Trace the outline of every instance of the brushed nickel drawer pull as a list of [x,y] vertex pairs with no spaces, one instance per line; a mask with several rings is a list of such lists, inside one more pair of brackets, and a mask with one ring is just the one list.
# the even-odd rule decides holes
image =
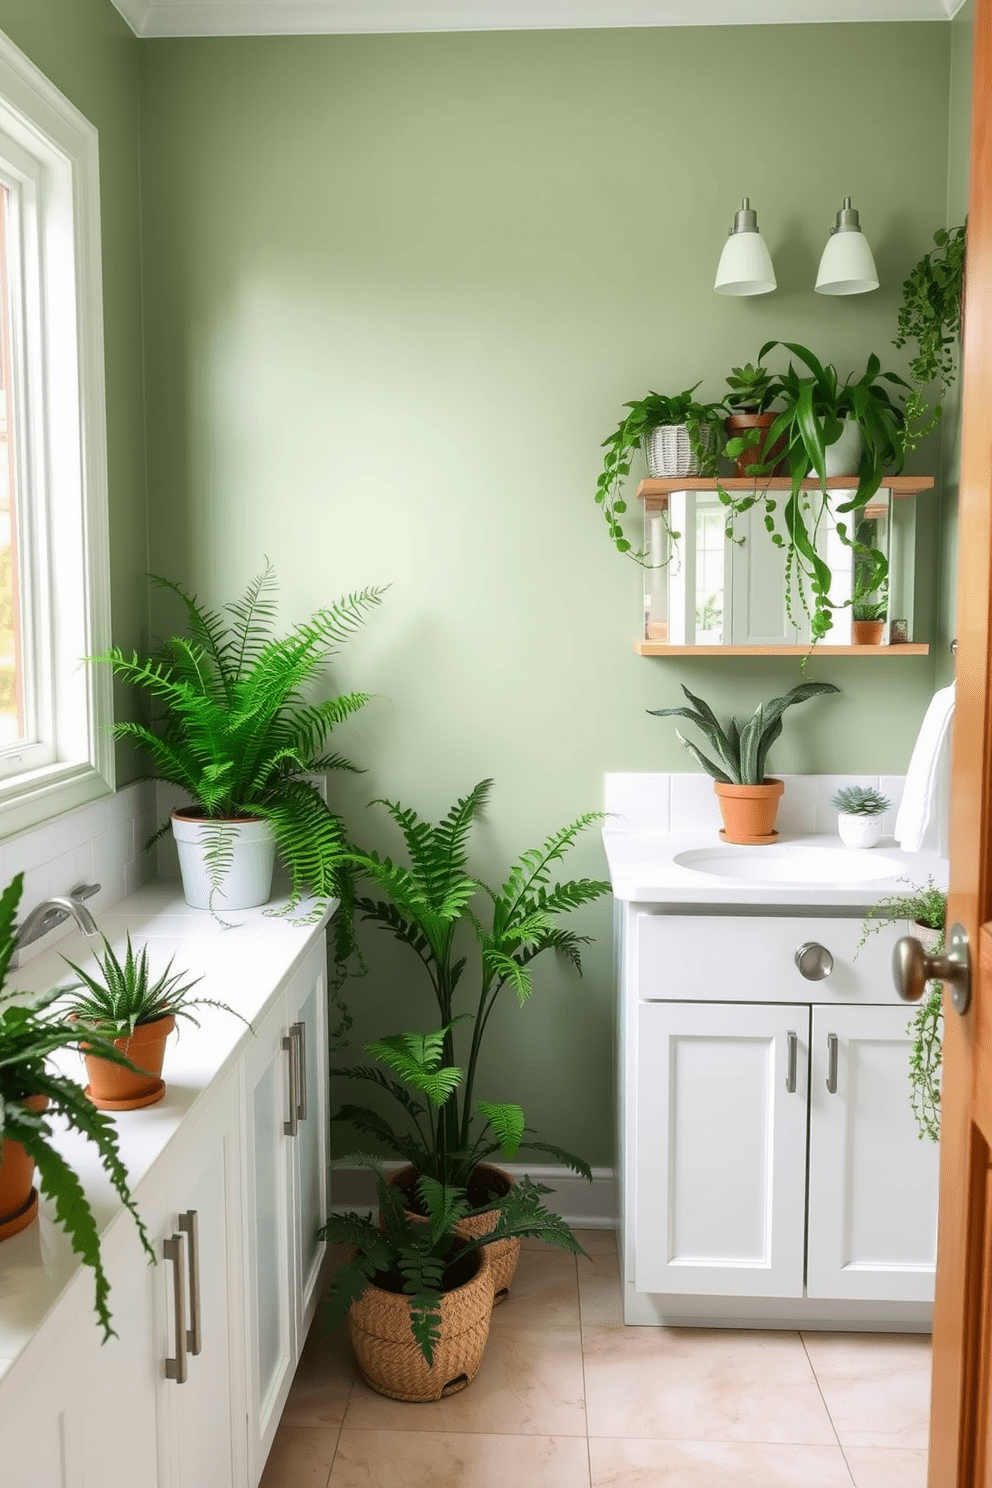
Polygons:
[[187,1236],[188,1254],[190,1313],[190,1327],[186,1335],[187,1346],[190,1353],[195,1356],[200,1354],[202,1346],[198,1221],[198,1214],[196,1210],[189,1210],[179,1216],[179,1230]]
[[175,1234],[163,1242],[164,1258],[173,1263],[173,1288],[175,1335],[175,1358],[166,1358],[165,1365],[166,1377],[181,1385],[187,1381],[187,1339],[185,1325],[185,1246],[181,1235]]
[[827,1035],[828,1057],[828,1071],[826,1081],[827,1092],[836,1095],[838,1086],[838,1057],[839,1043],[837,1034],[832,1033]]

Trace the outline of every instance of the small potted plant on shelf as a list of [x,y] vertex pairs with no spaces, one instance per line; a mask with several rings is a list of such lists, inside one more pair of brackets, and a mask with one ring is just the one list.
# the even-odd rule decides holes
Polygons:
[[[513,1184],[510,1175],[485,1161],[500,1150],[508,1160],[519,1150],[544,1152],[591,1180],[587,1163],[558,1147],[532,1138],[519,1105],[477,1101],[475,1089],[484,1035],[499,994],[508,986],[522,1005],[533,991],[532,962],[546,950],[557,950],[581,973],[581,947],[589,938],[556,923],[559,917],[609,892],[608,882],[587,879],[553,882],[552,873],[581,832],[599,818],[598,812],[584,815],[521,856],[497,892],[468,873],[467,857],[470,828],[487,799],[492,782],[486,779],[460,800],[437,826],[421,820],[413,810],[381,801],[403,833],[410,867],[372,853],[354,856],[355,870],[388,897],[380,899],[357,895],[356,908],[363,919],[382,928],[412,950],[422,964],[438,1006],[441,1029],[437,1034],[402,1034],[370,1044],[367,1051],[414,1087],[416,1097],[373,1064],[334,1070],[334,1078],[350,1078],[387,1091],[404,1113],[400,1129],[376,1110],[348,1103],[334,1113],[410,1165],[394,1177],[416,1203],[418,1175],[466,1190],[472,1205],[485,1207],[487,1196],[507,1194]],[[478,972],[473,990],[474,1016],[455,1011],[467,965],[457,936],[466,930],[479,948]],[[498,1257],[496,1292],[508,1290],[520,1246],[509,1240]],[[472,1027],[463,1073],[456,1060],[455,1025],[468,1016]],[[470,905],[480,893],[492,901],[488,927]],[[449,1084],[442,1109],[432,1110],[431,1101],[439,1092],[440,1068]],[[497,1217],[490,1204],[489,1225]]]
[[[85,1092],[96,1107],[117,1112],[152,1105],[163,1098],[167,1086],[161,1076],[167,1040],[180,1017],[199,1027],[191,1007],[215,1007],[232,1014],[252,1026],[224,1002],[210,998],[189,996],[201,977],[187,981],[183,972],[172,972],[173,957],[157,977],[151,976],[147,944],[136,955],[128,932],[124,961],[120,960],[105,937],[103,955],[96,958],[99,971],[96,975],[63,958],[79,980],[67,989],[62,1008],[68,1017],[100,1037],[101,1045],[81,1044],[90,1080]],[[128,1064],[108,1060],[103,1051],[108,1040],[128,1059]]]
[[915,385],[906,398],[906,449],[915,449],[920,440],[933,431],[942,414],[942,402],[936,402],[931,413],[922,390],[936,380],[939,384],[941,400],[945,398],[957,375],[962,317],[966,248],[966,225],[939,230],[933,236],[935,247],[918,262],[904,283],[894,347],[901,349],[909,341],[916,341],[917,352],[909,364]]
[[[94,1309],[106,1339],[113,1332],[108,1304],[109,1284],[101,1262],[99,1229],[80,1179],[61,1152],[54,1119],[94,1144],[101,1165],[117,1195],[133,1217],[150,1261],[156,1256],[131,1195],[113,1121],[92,1106],[79,1084],[51,1067],[51,1057],[61,1050],[78,1047],[83,1036],[79,1026],[51,1008],[61,989],[30,997],[3,989],[16,943],[15,921],[24,878],[18,873],[0,896],[0,1208],[0,1240],[7,1239],[28,1226],[37,1217],[39,1196],[33,1182],[36,1169],[41,1193],[54,1204],[54,1221],[66,1231],[73,1250],[94,1273]],[[108,1059],[126,1065],[126,1058],[107,1042],[102,1051]]]
[[[887,467],[898,473],[903,467],[905,452],[904,411],[885,384],[908,389],[908,384],[896,374],[881,372],[878,356],[870,356],[864,374],[841,381],[834,365],[821,363],[806,346],[772,341],[761,347],[759,362],[780,343],[807,369],[803,375],[791,361],[786,371],[775,375],[773,395],[784,404],[768,431],[765,446],[772,450],[780,439],[785,441],[785,456],[791,488],[782,505],[766,491],[741,496],[720,489],[720,498],[728,510],[728,529],[732,530],[734,515],[763,500],[772,541],[785,551],[786,597],[789,618],[797,625],[805,614],[814,644],[832,629],[831,571],[823,552],[823,537],[832,523],[843,543],[861,552],[862,562],[875,567],[875,588],[888,571],[886,555],[869,548],[859,549],[853,536],[861,513],[879,488]],[[856,476],[856,486],[839,500],[826,484],[830,478]],[[768,458],[750,472],[757,477],[774,474],[775,462]],[[817,479],[820,490],[802,490],[804,480]]]
[[[746,479],[758,467],[780,458],[785,447],[784,440],[778,440],[775,446],[764,451],[767,432],[775,422],[776,414],[769,411],[777,395],[777,388],[772,376],[760,363],[756,366],[749,362],[742,367],[734,367],[726,380],[731,390],[725,400],[725,406],[730,411],[724,425],[727,437],[724,455],[735,462],[735,476]],[[775,473],[781,468],[776,464]]]
[[852,848],[873,848],[881,838],[881,818],[891,807],[891,801],[875,788],[855,785],[840,788],[832,798],[832,804],[838,813],[838,833],[845,846]]
[[153,582],[177,595],[186,611],[188,634],[167,639],[156,654],[144,658],[114,648],[93,660],[109,664],[120,678],[146,691],[163,713],[153,727],[127,721],[114,724],[114,737],[129,739],[150,757],[154,777],[187,791],[194,804],[171,813],[187,902],[195,908],[243,909],[266,903],[270,895],[274,856],[278,847],[291,879],[290,909],[308,892],[323,902],[336,891],[345,847],[341,821],[329,808],[310,777],[326,770],[356,768],[340,755],[324,751],[329,731],[367,703],[368,694],[352,693],[323,701],[305,702],[302,692],[382,597],[382,590],[366,589],[317,612],[280,639],[273,636],[275,576],[271,564],[251,582],[241,599],[213,612],[178,584],[154,576]]
[[[920,1139],[939,1140],[943,1018],[941,982],[929,982],[909,1025],[912,1041],[909,1065],[911,1104]],[[868,937],[893,921],[908,921],[912,932],[930,955],[940,954],[944,949],[947,906],[947,895],[930,876],[923,886],[910,884],[904,893],[888,897],[872,907],[865,916],[858,948],[864,945]]]
[[[323,1239],[353,1247],[353,1254],[335,1273],[326,1297],[324,1321],[330,1327],[346,1318],[359,1372],[373,1389],[392,1398],[410,1401],[438,1400],[466,1387],[477,1374],[488,1335],[494,1288],[486,1251],[489,1232],[473,1235],[465,1224],[481,1212],[470,1205],[463,1190],[421,1175],[416,1188],[422,1218],[408,1211],[405,1194],[387,1182],[377,1159],[361,1154],[339,1161],[360,1162],[374,1172],[379,1200],[379,1223],[357,1213],[333,1214],[320,1232]],[[535,1237],[575,1254],[585,1254],[567,1225],[540,1203],[547,1189],[524,1178],[498,1202],[494,1235],[500,1241]]]
[[630,470],[634,451],[643,446],[650,476],[712,476],[717,471],[719,434],[725,411],[724,403],[701,403],[693,397],[699,384],[671,396],[650,392],[643,398],[623,405],[629,410],[616,429],[603,443],[606,453],[596,487],[595,501],[602,506],[609,533],[618,551],[644,564],[646,551],[635,549],[624,533],[622,520],[627,508],[620,489]]
[[807,682],[792,688],[789,693],[760,705],[749,720],[741,725],[734,716],[724,730],[710,706],[683,685],[681,689],[692,706],[647,711],[654,716],[686,718],[696,726],[715,751],[717,760],[710,759],[699,747],[677,730],[677,737],[714,782],[724,822],[721,838],[730,843],[757,845],[771,843],[779,836],[773,825],[784,786],[783,781],[765,776],[768,751],[782,732],[785,709],[822,694],[840,692],[834,684]]

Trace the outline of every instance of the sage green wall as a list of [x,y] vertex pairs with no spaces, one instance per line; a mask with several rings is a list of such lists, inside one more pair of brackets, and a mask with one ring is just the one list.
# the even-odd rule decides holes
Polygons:
[[[941,460],[938,595],[937,679],[944,684],[953,679],[953,664],[948,647],[957,630],[956,611],[957,523],[960,468],[961,412],[960,382],[956,382],[945,400],[941,429]],[[946,224],[952,228],[964,222],[967,215],[972,75],[973,0],[968,0],[951,23],[948,180]]]
[[[126,647],[140,646],[147,622],[147,521],[145,481],[140,225],[140,183],[138,42],[109,0],[0,0],[0,28],[99,130],[113,633],[114,641]],[[118,755],[118,784],[140,773],[129,752]],[[131,698],[118,697],[118,717],[134,707]]]
[[[724,710],[750,708],[800,679],[796,664],[776,660],[669,662],[637,658],[630,647],[641,623],[641,573],[612,550],[592,494],[603,440],[629,397],[702,383],[701,394],[720,397],[725,373],[772,336],[801,340],[848,372],[876,349],[891,369],[906,367],[891,347],[901,282],[946,214],[949,25],[859,25],[146,42],[141,49],[150,527],[153,564],[219,602],[232,596],[268,555],[277,563],[289,618],[365,583],[392,585],[384,608],[342,656],[334,681],[378,694],[339,739],[369,770],[338,793],[362,840],[395,846],[365,803],[382,794],[436,815],[481,776],[495,776],[494,803],[478,835],[478,870],[495,876],[515,852],[601,800],[604,771],[689,768],[671,727],[644,711],[678,701],[683,681]],[[529,1007],[502,1009],[484,1095],[521,1101],[543,1133],[606,1163],[612,1156],[610,915],[605,903],[583,923],[596,937],[581,984],[549,966]],[[809,675],[837,681],[844,694],[792,716],[774,761],[782,771],[902,771],[934,682],[933,660],[812,661]],[[829,300],[811,292],[820,250],[843,194],[853,194],[874,247],[883,288],[872,296]],[[712,293],[716,258],[742,194],[754,201],[780,277],[778,294],[750,302]],[[427,1024],[429,1003],[407,985],[408,966],[376,949],[372,975],[351,989],[359,1036]],[[925,572],[920,603],[925,635],[933,626],[934,573]],[[572,868],[602,873],[600,848],[590,838]],[[924,501],[924,546],[934,551],[934,509]]]

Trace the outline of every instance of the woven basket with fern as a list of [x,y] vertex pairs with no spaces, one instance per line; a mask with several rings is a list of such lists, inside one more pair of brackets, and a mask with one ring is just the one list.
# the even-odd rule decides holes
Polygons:
[[345,845],[342,825],[309,777],[330,770],[357,768],[340,754],[325,752],[328,733],[367,703],[369,694],[354,692],[321,701],[309,701],[305,695],[326,663],[381,601],[383,590],[368,588],[319,611],[281,637],[274,636],[276,579],[271,564],[249,584],[242,597],[219,610],[210,609],[178,584],[153,575],[153,582],[178,598],[186,612],[186,634],[168,638],[154,655],[141,656],[114,648],[93,659],[110,665],[118,677],[146,692],[157,715],[148,724],[123,720],[114,725],[114,737],[133,741],[151,760],[152,777],[182,788],[202,815],[207,837],[205,860],[210,887],[210,907],[239,907],[223,897],[237,842],[232,824],[251,817],[268,822],[291,881],[291,908],[308,892],[322,902],[337,891]]

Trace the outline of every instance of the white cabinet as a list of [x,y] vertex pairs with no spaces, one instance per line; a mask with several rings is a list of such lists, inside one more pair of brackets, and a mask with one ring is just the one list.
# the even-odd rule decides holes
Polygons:
[[51,1333],[36,1340],[20,1363],[15,1380],[3,1379],[0,1395],[0,1480],[5,1488],[85,1488],[81,1465],[81,1437],[82,1421],[77,1394],[82,1369],[72,1346],[76,1335],[74,1321],[78,1297],[66,1298],[68,1336]]
[[243,1062],[247,1258],[246,1293],[250,1481],[256,1483],[268,1454],[316,1303],[324,1245],[316,1233],[326,1218],[327,1127],[326,972],[322,947],[310,957],[269,1010]]
[[[937,1148],[918,1139],[909,1099],[910,1009],[897,1000],[888,969],[895,926],[874,937],[856,958],[861,916],[663,914],[630,903],[620,910],[620,1147],[622,1255],[625,1319],[634,1323],[685,1322],[926,1327],[932,1303],[936,1255]],[[822,949],[798,955],[812,941]]]

